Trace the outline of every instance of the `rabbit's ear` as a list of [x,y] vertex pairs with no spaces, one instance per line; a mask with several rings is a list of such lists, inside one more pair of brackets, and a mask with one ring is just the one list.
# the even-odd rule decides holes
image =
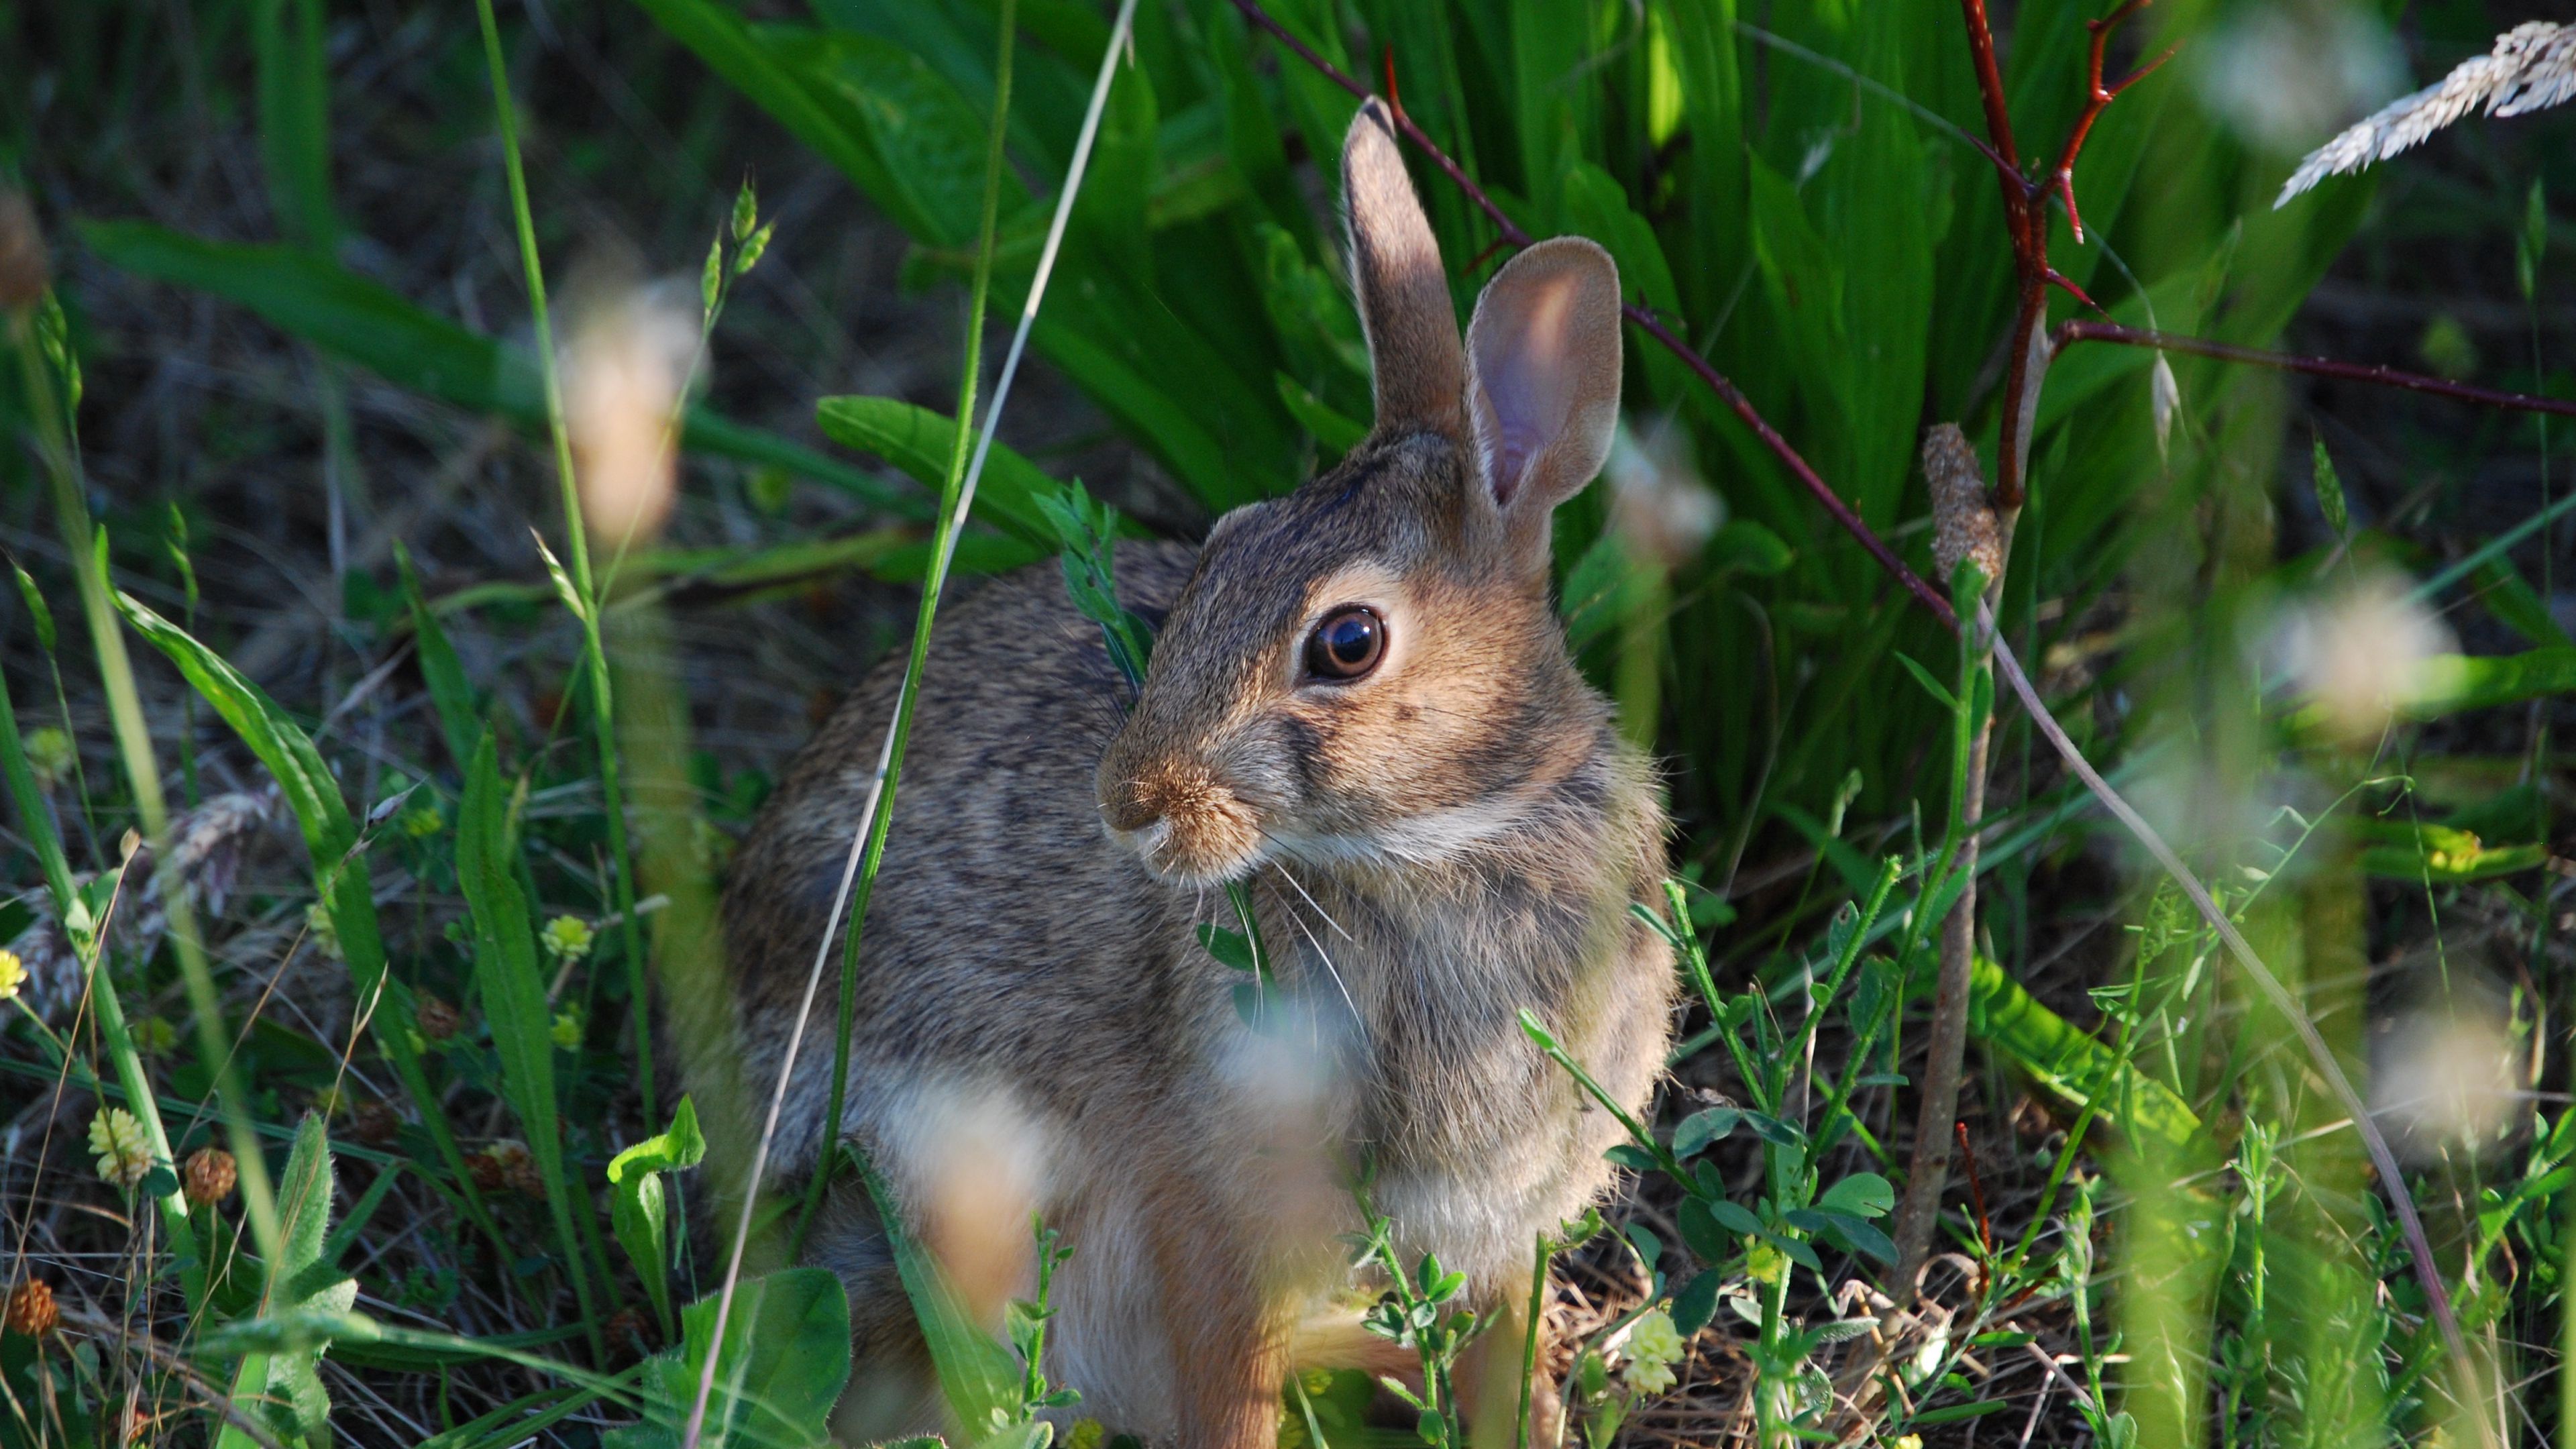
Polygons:
[[1554,508],[1593,479],[1611,447],[1621,383],[1620,304],[1616,265],[1600,246],[1583,238],[1559,237],[1530,246],[1502,268],[1480,297],[1468,334],[1470,369],[1468,396],[1480,477],[1517,538],[1539,529]]
[[1427,428],[1462,436],[1463,353],[1438,246],[1402,162],[1391,118],[1382,101],[1373,98],[1362,105],[1346,137],[1343,166],[1352,265],[1372,366],[1376,432],[1388,433]]

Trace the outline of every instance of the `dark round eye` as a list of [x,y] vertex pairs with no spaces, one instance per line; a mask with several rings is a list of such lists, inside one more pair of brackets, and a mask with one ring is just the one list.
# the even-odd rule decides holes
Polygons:
[[1306,663],[1310,675],[1331,681],[1351,681],[1365,676],[1379,664],[1386,646],[1386,626],[1376,611],[1363,606],[1348,606],[1331,613],[1318,625],[1308,641]]

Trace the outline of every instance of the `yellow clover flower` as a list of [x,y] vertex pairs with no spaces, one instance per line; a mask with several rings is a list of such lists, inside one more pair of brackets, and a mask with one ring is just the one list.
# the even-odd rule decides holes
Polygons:
[[567,914],[557,916],[546,925],[541,934],[541,940],[548,952],[559,960],[568,961],[578,960],[587,954],[594,940],[594,929],[579,917]]
[[1627,1360],[1622,1376],[1632,1391],[1642,1395],[1660,1394],[1676,1384],[1674,1365],[1683,1358],[1686,1346],[1667,1310],[1658,1308],[1637,1319],[1630,1327],[1624,1347]]
[[97,1171],[102,1179],[123,1189],[133,1189],[149,1172],[152,1164],[150,1148],[143,1125],[132,1113],[122,1108],[110,1107],[95,1115],[88,1132],[89,1147],[97,1160]]

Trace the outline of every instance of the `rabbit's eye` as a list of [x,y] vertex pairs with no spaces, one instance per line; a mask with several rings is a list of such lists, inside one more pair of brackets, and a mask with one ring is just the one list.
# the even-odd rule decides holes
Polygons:
[[1329,614],[1317,627],[1308,641],[1306,663],[1309,674],[1321,680],[1345,682],[1362,678],[1377,666],[1384,654],[1387,632],[1383,621],[1375,611],[1363,606],[1348,606]]

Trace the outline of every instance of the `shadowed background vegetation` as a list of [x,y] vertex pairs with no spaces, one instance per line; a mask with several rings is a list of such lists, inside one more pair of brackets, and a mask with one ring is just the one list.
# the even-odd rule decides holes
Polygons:
[[[906,645],[948,458],[1004,11],[989,0],[504,5],[491,16],[379,0],[0,7],[0,153],[51,253],[51,291],[16,297],[0,392],[0,540],[22,572],[0,599],[11,773],[0,928],[26,975],[0,1024],[0,1185],[12,1312],[0,1350],[0,1442],[680,1442],[724,1247],[674,1175],[748,1155],[732,1107],[684,1124],[644,1011],[712,1012],[708,892],[778,767],[841,687]],[[2576,679],[2567,528],[2518,529],[2566,495],[2565,428],[2445,400],[2098,343],[2067,350],[2043,390],[1998,617],[2060,721],[2206,878],[2398,1138],[2470,1355],[2449,1360],[2352,1126],[2284,1025],[2007,699],[1988,759],[1965,1144],[1919,1305],[1874,1228],[1909,1159],[1939,916],[1956,887],[1959,752],[1992,685],[1679,361],[1631,328],[1623,438],[1603,481],[1558,514],[1560,601],[1582,664],[1662,761],[1674,815],[1675,930],[1707,953],[1667,1097],[1607,1231],[1567,1249],[1549,1298],[1574,1430],[1595,1444],[1808,1436],[2168,1444],[2556,1441],[2570,1165],[2563,695]],[[1403,106],[1525,232],[1600,240],[1637,301],[1732,380],[1881,538],[1933,575],[1922,430],[1955,421],[1993,468],[2016,283],[1961,12],[1947,2],[1278,0],[1278,23]],[[2573,397],[2569,120],[2467,121],[2410,156],[2272,207],[2300,152],[2547,6],[2159,0],[2115,37],[2112,72],[2178,53],[2101,115],[2073,175],[2087,240],[2052,220],[2055,266],[2116,322]],[[1114,504],[1130,533],[1183,536],[1336,460],[1368,423],[1366,361],[1341,264],[1332,161],[1356,103],[1220,0],[1146,0],[957,561],[961,579],[1055,556],[1068,484]],[[627,543],[583,523],[554,441],[521,244],[544,263],[564,336],[642,296],[675,315],[688,394],[676,507]],[[1019,315],[1110,29],[1109,6],[1021,0],[991,264],[991,318]],[[811,1443],[848,1363],[837,1292],[771,1262],[729,1317],[712,1438]],[[2011,114],[2028,156],[2051,156],[2084,103],[2087,0],[2026,0],[1995,15]],[[1283,1434],[1416,1443],[1411,1413],[1347,1375],[1298,1386]],[[1463,308],[1500,257],[1494,224],[1429,165],[1415,171]],[[1031,1440],[1043,1382],[992,1389],[992,1429]],[[1003,1344],[961,1353],[1017,1383]]]

